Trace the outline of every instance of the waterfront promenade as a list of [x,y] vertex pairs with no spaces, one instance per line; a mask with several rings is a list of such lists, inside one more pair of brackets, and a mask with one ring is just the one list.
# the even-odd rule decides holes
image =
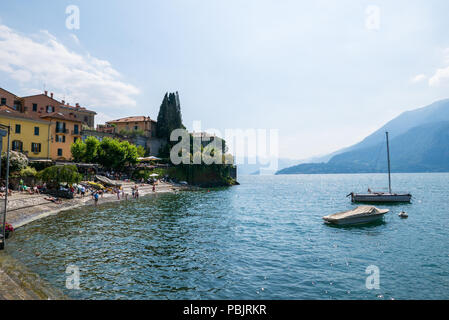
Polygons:
[[[63,294],[55,290],[49,286],[36,275],[30,273],[19,263],[0,251],[0,300],[64,299]],[[15,192],[8,199],[8,204],[7,221],[12,224],[15,229],[19,228],[33,221],[68,210],[81,207],[85,205],[94,205],[94,201],[90,195],[83,197],[76,195],[74,199],[67,200],[63,200],[61,204],[54,203],[45,199],[48,195],[30,195],[25,193]],[[138,184],[139,188],[139,197],[163,193],[177,192],[181,190],[188,190],[189,187],[170,184],[168,183],[160,183],[156,188],[156,192],[152,192],[152,186],[147,184]],[[98,204],[111,203],[120,201],[137,201],[132,196],[132,192],[131,187],[135,186],[135,183],[125,182],[121,182],[124,191],[128,196],[126,200],[121,195],[119,201],[116,194],[107,193],[100,197]]]

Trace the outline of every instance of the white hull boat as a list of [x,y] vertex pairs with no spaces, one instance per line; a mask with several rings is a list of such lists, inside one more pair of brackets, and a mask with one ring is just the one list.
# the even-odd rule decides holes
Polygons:
[[388,132],[386,132],[387,155],[388,167],[388,172],[389,192],[372,192],[368,188],[368,193],[364,193],[358,194],[353,192],[348,195],[348,197],[351,196],[351,202],[372,203],[396,203],[411,202],[412,195],[408,193],[392,193],[391,180],[390,158],[389,139]]
[[351,193],[351,201],[354,202],[360,202],[373,203],[378,202],[382,203],[395,202],[410,202],[412,197],[411,194],[403,194],[377,193],[357,194]]
[[330,215],[323,217],[323,219],[326,223],[340,225],[349,225],[364,224],[373,222],[381,220],[385,214],[390,211],[387,209],[379,209],[373,206],[361,206],[355,209]]

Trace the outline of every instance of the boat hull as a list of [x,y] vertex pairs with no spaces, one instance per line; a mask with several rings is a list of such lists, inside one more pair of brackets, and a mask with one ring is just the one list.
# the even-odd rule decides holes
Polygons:
[[353,217],[344,219],[336,220],[331,221],[329,220],[324,219],[326,223],[337,225],[355,225],[372,223],[378,221],[382,220],[384,214],[381,214],[377,215],[368,216],[360,217]]
[[351,195],[352,199],[352,202],[367,203],[407,203],[411,202],[412,195],[408,194],[387,194],[383,193],[377,194],[372,193],[374,194],[353,194]]
[[355,209],[334,214],[323,217],[323,219],[326,223],[338,225],[351,225],[371,223],[382,219],[385,214],[390,211],[387,209],[379,209],[375,207],[371,206],[360,206]]

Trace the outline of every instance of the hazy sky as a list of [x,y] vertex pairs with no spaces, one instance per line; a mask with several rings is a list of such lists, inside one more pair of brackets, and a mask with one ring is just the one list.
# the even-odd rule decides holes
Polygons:
[[[191,129],[193,120],[201,120],[204,128],[233,128],[280,129],[280,156],[299,159],[330,152],[357,142],[389,120],[404,111],[429,104],[436,100],[449,97],[449,1],[341,1],[190,0],[168,1],[65,1],[42,0],[38,1],[2,1],[0,12],[0,86],[20,95],[28,95],[45,89],[55,93],[56,98],[89,107],[98,112],[97,124],[113,118],[132,115],[147,115],[155,119],[165,91],[179,91],[185,125]],[[66,27],[66,6],[74,4],[80,8],[80,30],[71,30]]]

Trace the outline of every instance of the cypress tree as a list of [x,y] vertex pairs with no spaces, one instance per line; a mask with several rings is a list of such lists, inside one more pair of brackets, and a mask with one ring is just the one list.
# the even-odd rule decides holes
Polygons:
[[156,127],[157,131],[157,137],[164,139],[169,141],[171,132],[176,129],[181,128],[185,128],[182,123],[182,117],[181,112],[178,92],[174,93],[166,93],[162,102],[157,119],[157,123]]

